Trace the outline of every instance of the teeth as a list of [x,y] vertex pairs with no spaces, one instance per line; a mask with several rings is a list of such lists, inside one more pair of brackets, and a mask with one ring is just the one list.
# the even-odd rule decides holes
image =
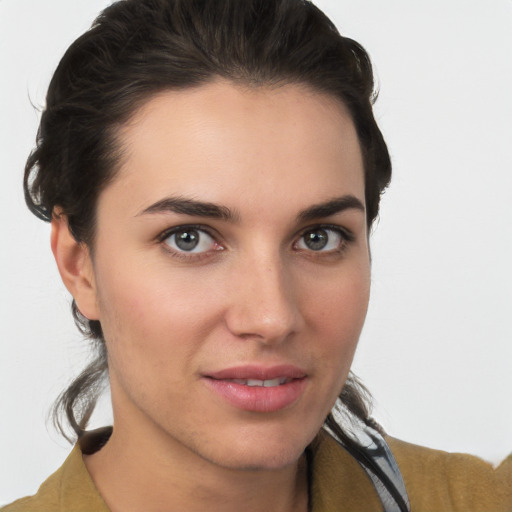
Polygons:
[[284,377],[282,378],[278,378],[266,380],[250,379],[233,379],[232,382],[253,387],[259,386],[260,387],[274,387],[287,383],[288,379]]

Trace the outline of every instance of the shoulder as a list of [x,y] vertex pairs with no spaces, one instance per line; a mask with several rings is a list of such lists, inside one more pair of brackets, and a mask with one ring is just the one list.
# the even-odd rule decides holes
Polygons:
[[22,498],[0,509],[1,512],[108,512],[108,508],[101,497],[88,473],[82,458],[82,449],[77,445],[60,468],[45,481],[34,496]]
[[310,496],[313,512],[336,512],[347,510],[381,511],[382,507],[379,497],[372,483],[363,469],[355,459],[335,440],[326,431],[321,431],[311,446],[312,462],[310,470]]
[[19,499],[12,503],[1,508],[0,512],[49,512],[60,511],[58,492],[60,486],[62,473],[62,467],[49,477],[40,487],[36,495],[26,497]]
[[392,438],[386,439],[402,474],[410,500],[412,510],[423,511],[449,510],[458,511],[493,511],[510,510],[512,506],[510,491],[512,484],[512,455],[496,469],[492,465],[477,457],[465,454],[444,452],[415,445]]

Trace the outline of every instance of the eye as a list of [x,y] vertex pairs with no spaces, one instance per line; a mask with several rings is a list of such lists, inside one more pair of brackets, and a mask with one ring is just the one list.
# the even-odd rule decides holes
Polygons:
[[350,241],[350,237],[339,228],[319,227],[318,228],[310,229],[304,232],[296,244],[296,248],[300,250],[305,250],[319,252],[329,252],[343,249],[346,243]]
[[173,229],[172,231],[166,233],[162,241],[172,250],[179,253],[203,253],[214,250],[219,250],[220,247],[210,234],[209,234],[204,230],[194,227],[181,227]]

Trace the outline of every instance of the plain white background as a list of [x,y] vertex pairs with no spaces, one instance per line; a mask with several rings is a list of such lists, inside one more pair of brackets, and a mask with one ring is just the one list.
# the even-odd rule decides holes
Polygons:
[[[320,0],[316,3],[332,17],[341,31],[364,44],[373,59],[381,91],[376,113],[394,161],[394,181],[382,204],[381,219],[373,236],[373,290],[368,318],[354,366],[376,398],[376,416],[391,435],[435,448],[474,453],[496,463],[512,450],[512,228],[512,56],[512,2],[508,0],[431,0],[427,3],[408,0]],[[59,466],[70,448],[44,421],[53,399],[86,362],[88,349],[75,330],[69,312],[69,298],[60,281],[49,250],[49,227],[29,214],[24,205],[21,184],[24,162],[33,144],[39,116],[30,103],[42,107],[50,75],[67,46],[86,29],[98,11],[110,2],[101,0],[0,0],[0,217],[2,242],[0,256],[0,504],[36,491],[40,482]],[[108,421],[108,407],[103,407],[94,425]]]

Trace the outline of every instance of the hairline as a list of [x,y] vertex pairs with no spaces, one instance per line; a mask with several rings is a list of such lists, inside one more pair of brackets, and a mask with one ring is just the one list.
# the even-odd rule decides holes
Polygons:
[[[92,258],[94,257],[97,225],[97,206],[100,196],[107,186],[116,179],[129,155],[129,149],[122,144],[122,134],[124,129],[137,120],[138,116],[151,101],[170,92],[197,90],[218,83],[227,83],[248,91],[266,90],[273,91],[288,86],[296,86],[303,89],[305,93],[319,95],[333,101],[341,107],[350,118],[355,127],[354,117],[344,100],[333,92],[318,86],[309,81],[284,76],[280,78],[261,80],[251,79],[251,77],[235,77],[224,76],[218,73],[212,73],[210,76],[196,83],[180,86],[164,85],[142,94],[133,102],[134,106],[125,118],[111,123],[107,129],[107,139],[111,147],[111,155],[113,159],[108,175],[94,200],[88,239],[83,241],[88,247]],[[364,193],[366,198],[366,167],[364,155],[364,149],[356,129],[357,139],[363,160],[364,183],[365,187]],[[372,224],[367,222],[368,231]]]

